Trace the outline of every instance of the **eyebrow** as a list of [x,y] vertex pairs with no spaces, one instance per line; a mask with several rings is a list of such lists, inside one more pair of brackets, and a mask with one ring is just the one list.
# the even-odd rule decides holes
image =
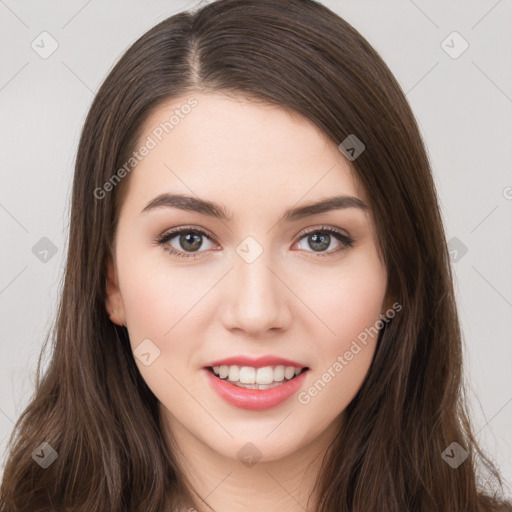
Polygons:
[[[167,207],[190,211],[222,220],[229,221],[234,217],[222,206],[212,202],[195,197],[181,194],[173,194],[163,193],[152,200],[145,206],[141,213],[142,214],[158,208]],[[306,217],[331,211],[340,209],[357,208],[364,211],[368,210],[368,206],[360,199],[353,196],[338,195],[316,202],[292,208],[286,211],[278,222],[278,223],[294,221]]]

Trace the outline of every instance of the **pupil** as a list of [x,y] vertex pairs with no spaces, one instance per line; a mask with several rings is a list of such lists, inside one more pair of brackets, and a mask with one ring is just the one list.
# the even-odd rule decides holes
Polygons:
[[[316,251],[320,251],[324,250],[328,248],[330,244],[330,234],[320,234],[316,233],[308,236],[309,240],[310,247]],[[189,233],[180,236],[180,243],[183,248],[188,249],[192,251],[196,251],[200,248],[202,243],[201,239],[201,235],[193,233]]]
[[[201,239],[201,235],[197,234],[188,233],[180,236],[180,242],[181,246],[185,249],[190,249],[192,252],[200,248],[202,243]],[[187,247],[187,244],[191,245]]]
[[330,234],[320,234],[316,233],[309,236],[309,242],[312,249],[321,251],[328,248],[330,243]]

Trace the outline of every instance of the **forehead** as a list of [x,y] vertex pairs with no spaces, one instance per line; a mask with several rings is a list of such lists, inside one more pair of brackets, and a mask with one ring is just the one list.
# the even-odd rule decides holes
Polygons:
[[339,151],[336,143],[331,140],[315,125],[303,116],[291,110],[242,97],[192,92],[161,104],[153,111],[144,124],[135,149],[151,145],[150,151],[139,161],[130,177],[130,194],[140,202],[159,193],[172,190],[211,198],[220,193],[228,204],[241,206],[292,204],[338,193],[358,197],[370,206],[367,196],[348,160]]

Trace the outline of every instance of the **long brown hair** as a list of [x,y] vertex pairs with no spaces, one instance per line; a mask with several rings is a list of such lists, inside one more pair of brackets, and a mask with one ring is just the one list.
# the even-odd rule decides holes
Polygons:
[[[44,373],[38,368],[36,393],[13,430],[1,489],[0,508],[5,512],[64,511],[163,512],[168,495],[175,506],[179,496],[189,496],[172,447],[164,439],[157,401],[136,368],[125,328],[116,328],[105,311],[106,265],[114,236],[121,191],[129,176],[102,197],[97,192],[130,157],[144,121],[161,102],[197,91],[239,94],[301,113],[338,144],[352,133],[365,144],[365,151],[351,164],[370,197],[381,252],[389,275],[389,291],[404,308],[382,331],[375,355],[364,384],[346,410],[346,422],[330,446],[316,484],[319,501],[313,505],[314,512],[481,511],[512,510],[496,496],[503,483],[494,465],[482,452],[474,438],[465,403],[462,375],[462,342],[453,289],[449,256],[429,162],[415,119],[399,85],[376,51],[353,27],[325,7],[311,0],[219,0],[193,13],[183,12],[164,20],[136,41],[111,71],[95,97],[82,132],[75,169],[67,265],[58,315],[52,337],[52,358]],[[455,469],[445,462],[441,453],[454,442],[468,452],[467,459]],[[44,441],[58,453],[55,461],[44,470],[31,455]],[[490,494],[484,489],[483,480],[493,483]]]

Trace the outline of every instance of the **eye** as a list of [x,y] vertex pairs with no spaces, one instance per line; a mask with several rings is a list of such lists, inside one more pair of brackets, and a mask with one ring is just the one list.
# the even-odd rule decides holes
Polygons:
[[[155,243],[171,254],[178,257],[188,259],[195,259],[200,257],[200,253],[205,252],[209,249],[215,248],[215,244],[212,241],[212,236],[201,228],[186,226],[167,231],[158,238]],[[306,243],[312,250],[305,249],[308,252],[314,252],[317,256],[322,257],[329,256],[347,249],[354,245],[354,240],[342,231],[335,228],[322,226],[320,227],[312,228],[303,233],[298,242],[298,248],[304,250],[300,245],[304,239]]]
[[[310,229],[306,233],[302,235],[298,243],[300,245],[304,239],[307,246],[308,246],[313,250],[306,252],[315,252],[319,257],[327,256],[346,250],[354,245],[354,240],[340,230],[330,227],[325,227],[323,226]],[[299,247],[299,249],[304,249],[304,247]]]
[[198,257],[197,253],[206,252],[198,249],[210,249],[215,246],[211,241],[210,235],[200,228],[183,227],[168,231],[162,235],[156,240],[157,244],[161,245],[165,250],[174,255],[180,257],[193,259]]

